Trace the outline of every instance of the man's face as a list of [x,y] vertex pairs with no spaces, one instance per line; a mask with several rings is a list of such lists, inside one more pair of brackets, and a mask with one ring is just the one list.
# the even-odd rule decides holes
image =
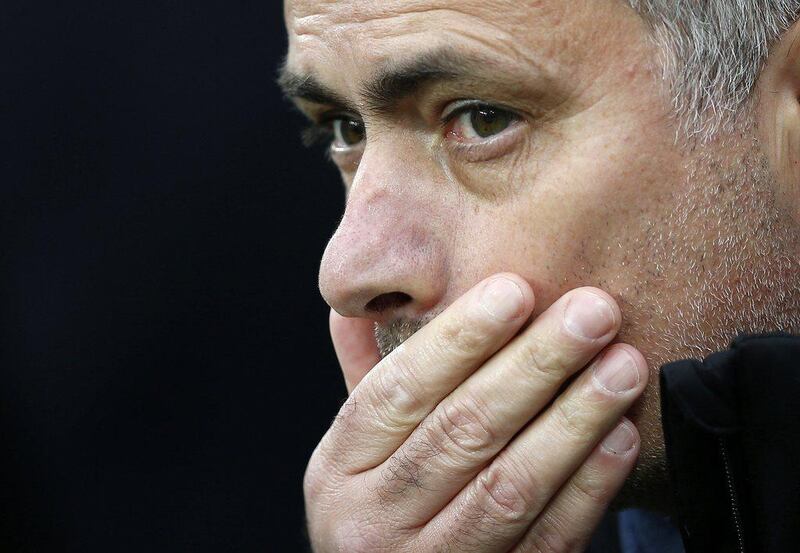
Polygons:
[[[676,132],[656,50],[641,19],[620,0],[497,0],[381,0],[291,0],[285,7],[290,46],[284,83],[310,118],[334,132],[332,157],[340,169],[348,193],[345,214],[324,255],[319,281],[324,298],[342,315],[375,319],[382,349],[390,349],[485,276],[502,271],[515,272],[528,280],[537,296],[537,314],[568,290],[585,284],[603,288],[619,300],[626,321],[619,338],[642,350],[654,372],[666,361],[722,348],[737,332],[768,324],[756,283],[770,275],[744,270],[757,255],[752,245],[756,233],[775,230],[767,172],[748,134],[693,148],[676,145]],[[656,378],[632,416],[643,437],[642,471],[660,471],[661,445]],[[739,289],[750,290],[750,305],[735,306]]]

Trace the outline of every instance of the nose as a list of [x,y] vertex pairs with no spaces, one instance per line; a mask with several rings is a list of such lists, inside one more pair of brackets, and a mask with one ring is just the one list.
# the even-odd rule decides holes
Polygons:
[[397,318],[416,318],[431,310],[443,297],[447,279],[447,258],[445,232],[439,222],[442,217],[426,186],[409,174],[408,167],[397,167],[396,171],[386,164],[372,164],[363,158],[350,192],[343,219],[327,247],[321,263],[319,282],[322,295],[329,305],[343,316],[373,319],[378,322],[387,322]]

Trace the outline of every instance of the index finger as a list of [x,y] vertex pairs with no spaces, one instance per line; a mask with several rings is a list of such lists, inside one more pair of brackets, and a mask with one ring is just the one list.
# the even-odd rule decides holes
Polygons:
[[347,472],[355,474],[376,466],[387,459],[403,442],[436,405],[515,335],[533,310],[534,298],[533,291],[524,279],[511,273],[491,277],[478,284],[376,365],[353,392],[320,444],[319,452],[327,457],[329,462],[341,467]]

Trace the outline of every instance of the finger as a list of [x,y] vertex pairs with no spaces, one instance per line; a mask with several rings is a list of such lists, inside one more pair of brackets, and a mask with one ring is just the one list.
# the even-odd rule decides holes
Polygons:
[[335,351],[341,367],[349,394],[363,378],[380,360],[380,356],[374,335],[374,322],[368,319],[352,318],[346,318],[331,310],[329,319],[331,335]]
[[[374,478],[376,487],[389,493],[385,499],[398,504],[393,509],[407,517],[412,526],[424,524],[437,514],[517,433],[548,405],[567,379],[584,367],[612,340],[620,326],[621,318],[618,307],[611,297],[597,289],[583,288],[568,293],[552,305],[523,332],[470,377],[436,408]],[[590,331],[579,334],[572,328],[578,319],[591,326]],[[398,493],[410,485],[419,488],[408,494]]]
[[539,553],[543,551],[578,553],[584,551],[607,509],[633,468],[639,453],[640,441],[638,431],[630,421],[624,419],[596,448],[574,476],[570,479],[529,529],[518,545],[513,549],[512,553]]
[[647,381],[647,368],[643,357],[631,346],[616,343],[590,369],[586,371],[541,415],[529,425],[433,520],[430,546],[434,549],[443,545],[434,530],[443,527],[467,529],[498,548],[508,548],[517,542],[525,530],[542,511],[559,489],[577,470],[595,447],[613,428],[643,390]]
[[514,335],[533,310],[534,297],[530,286],[517,275],[503,274],[483,281],[456,301],[439,316],[421,329],[375,366],[355,389],[321,442],[317,451],[336,467],[353,474],[375,467],[387,459],[439,402]]

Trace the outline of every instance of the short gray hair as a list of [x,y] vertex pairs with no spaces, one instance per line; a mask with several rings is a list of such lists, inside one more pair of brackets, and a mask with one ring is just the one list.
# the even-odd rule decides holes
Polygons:
[[664,77],[669,82],[673,105],[680,119],[682,129],[690,136],[708,138],[716,134],[720,129],[731,130],[751,97],[764,62],[774,41],[786,31],[796,19],[800,10],[800,0],[628,0],[631,6],[641,14],[651,27],[653,37],[662,52]]

